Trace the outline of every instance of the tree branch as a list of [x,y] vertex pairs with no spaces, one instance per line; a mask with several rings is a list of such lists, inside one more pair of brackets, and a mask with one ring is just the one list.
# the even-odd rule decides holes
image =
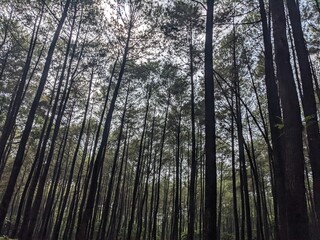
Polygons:
[[207,10],[205,5],[203,5],[205,4],[197,0],[191,0],[191,1],[201,5],[205,10]]

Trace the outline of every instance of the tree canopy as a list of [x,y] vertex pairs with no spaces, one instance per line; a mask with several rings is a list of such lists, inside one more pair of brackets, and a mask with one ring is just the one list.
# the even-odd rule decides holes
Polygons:
[[174,0],[170,1],[132,0],[92,0],[30,1],[2,0],[0,4],[0,239],[110,239],[237,240],[320,240],[320,133],[319,129],[320,77],[320,4],[318,0]]

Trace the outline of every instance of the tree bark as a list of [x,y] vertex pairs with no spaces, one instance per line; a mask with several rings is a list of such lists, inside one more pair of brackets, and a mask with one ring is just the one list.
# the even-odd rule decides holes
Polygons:
[[283,112],[284,133],[285,147],[283,149],[286,155],[285,168],[285,191],[287,210],[288,239],[293,240],[300,240],[309,238],[307,206],[305,197],[304,174],[304,160],[302,136],[302,126],[299,103],[290,62],[290,57],[287,37],[286,34],[286,21],[283,0],[270,0],[273,26],[273,32],[275,51],[275,59],[277,67],[277,76],[279,83],[280,96]]
[[274,200],[276,205],[275,219],[276,223],[275,229],[278,237],[278,239],[287,239],[286,209],[284,178],[284,173],[285,154],[282,150],[284,146],[283,137],[283,133],[279,126],[282,124],[281,119],[282,117],[278,92],[278,87],[276,82],[275,73],[273,62],[273,55],[271,38],[270,27],[268,27],[268,22],[266,14],[264,2],[263,0],[259,0],[260,11],[263,33],[263,37],[265,49],[265,78],[267,95],[269,118],[271,133],[273,163],[272,165],[275,179],[276,199]]
[[206,34],[205,47],[205,150],[206,154],[205,175],[205,210],[204,215],[204,239],[209,240],[216,239],[217,235],[217,225],[216,221],[217,215],[217,188],[216,165],[216,153],[215,112],[214,88],[213,71],[213,49],[212,45],[213,23],[213,12],[214,0],[207,0]]
[[298,6],[295,0],[288,0],[287,3],[292,30],[294,42],[298,60],[300,72],[300,76],[302,84],[303,96],[302,100],[306,126],[307,137],[309,149],[309,156],[311,165],[313,180],[313,195],[315,207],[316,212],[319,223],[319,229],[320,227],[320,138],[315,95],[313,84],[312,71],[309,60],[309,54],[306,46],[302,28],[300,14]]

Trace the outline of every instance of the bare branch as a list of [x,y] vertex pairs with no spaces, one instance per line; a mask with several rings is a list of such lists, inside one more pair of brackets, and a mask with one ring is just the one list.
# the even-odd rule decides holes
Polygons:
[[197,0],[191,0],[191,1],[201,5],[205,10],[207,10],[205,4]]

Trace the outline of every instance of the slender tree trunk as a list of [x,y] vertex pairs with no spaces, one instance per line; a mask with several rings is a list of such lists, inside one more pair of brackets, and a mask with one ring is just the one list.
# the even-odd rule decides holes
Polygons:
[[160,239],[167,239],[166,237],[168,217],[168,201],[169,195],[168,197],[169,189],[169,180],[167,179],[170,178],[170,177],[170,173],[171,169],[169,165],[169,170],[167,174],[168,175],[169,175],[167,178],[167,176],[165,177],[164,182],[165,187],[164,188],[163,208],[163,217],[161,227],[161,235]]
[[20,200],[20,202],[16,216],[15,224],[11,234],[11,237],[16,237],[18,230],[20,222],[21,217],[23,212],[23,208],[25,208],[26,204],[26,199],[28,191],[29,188],[35,171],[38,167],[39,161],[39,157],[38,157],[40,153],[42,144],[44,139],[50,114],[50,108],[52,104],[54,97],[54,90],[56,86],[57,80],[57,78],[56,78],[53,89],[51,93],[51,97],[49,105],[49,108],[47,112],[43,126],[41,131],[37,149],[35,156],[35,161],[33,161],[29,174],[29,175],[25,184]]
[[266,14],[264,2],[263,0],[259,0],[260,13],[262,22],[264,46],[265,46],[265,78],[267,95],[270,127],[271,132],[273,163],[273,170],[275,177],[276,200],[274,201],[276,206],[275,210],[275,229],[277,234],[277,238],[283,240],[287,239],[286,207],[285,192],[284,180],[285,176],[284,166],[285,160],[285,154],[283,150],[284,146],[283,133],[279,126],[283,123],[281,121],[282,117],[278,93],[278,87],[276,82],[275,73],[273,62],[273,55],[271,37],[270,27],[268,27],[268,22]]
[[232,179],[233,199],[233,212],[234,220],[235,234],[235,238],[236,240],[240,240],[239,227],[239,222],[237,202],[237,192],[236,175],[235,156],[235,144],[234,137],[235,139],[234,128],[234,105],[233,92],[231,101],[232,105],[231,128],[231,140],[232,154],[231,158],[232,162]]
[[251,150],[250,152],[250,147],[245,142],[245,146],[249,160],[251,171],[253,176],[252,181],[253,179],[253,186],[255,186],[256,194],[256,205],[257,225],[257,238],[263,240],[265,239],[265,236],[263,226],[262,216],[263,212],[262,213],[261,193],[262,195],[260,188],[260,177],[258,173],[256,161],[256,156],[253,141],[253,136],[251,126],[249,120],[248,114],[247,113],[247,118],[249,134],[250,138]]
[[[125,187],[129,186],[128,185],[127,179],[128,177],[128,158],[129,146],[127,146],[126,151],[125,158],[124,175],[123,180],[121,186],[121,197],[119,211],[119,216],[120,216],[115,228],[113,231],[113,232],[115,236],[114,238],[109,238],[112,239],[117,239],[118,234],[120,231],[120,227],[122,223],[124,223],[125,227],[124,228],[126,231],[126,221],[123,222],[123,215],[124,207],[123,208],[124,194],[126,197],[125,191]],[[130,141],[130,136],[128,132],[128,144]],[[128,189],[126,189],[126,194],[128,191]],[[119,188],[120,186],[120,180],[119,182]],[[123,237],[125,233],[125,231],[124,230]],[[111,236],[113,236],[112,234]]]
[[89,90],[85,108],[84,117],[82,122],[80,131],[77,143],[74,154],[72,160],[71,167],[69,175],[69,179],[68,179],[66,188],[61,209],[62,209],[62,212],[58,212],[58,216],[55,224],[53,232],[52,239],[58,239],[63,218],[67,202],[67,200],[69,196],[71,188],[71,185],[73,178],[75,167],[75,165],[77,161],[78,152],[80,147],[82,136],[84,132],[86,121],[89,105],[90,101],[92,84],[93,80],[94,72],[94,67],[92,67],[91,76],[89,84]]
[[98,236],[99,239],[104,239],[106,234],[106,231],[107,221],[109,217],[109,212],[110,208],[111,198],[114,182],[114,179],[116,171],[118,158],[120,150],[120,148],[123,132],[125,117],[127,109],[127,105],[129,92],[130,90],[130,85],[128,88],[123,111],[121,119],[120,129],[117,141],[117,146],[115,152],[111,171],[111,175],[109,180],[107,192],[106,197],[104,202],[103,217],[101,221],[101,234],[99,231]]
[[58,39],[67,15],[68,10],[71,0],[67,0],[65,4],[62,16],[59,21],[58,25],[53,37],[47,56],[44,68],[37,91],[32,104],[26,123],[21,139],[17,153],[15,158],[14,163],[7,187],[4,193],[2,200],[0,204],[0,229],[2,228],[7,212],[8,207],[10,203],[14,190],[15,185],[23,162],[23,158],[26,146],[31,130],[34,120],[37,108],[47,79],[53,55],[56,45]]
[[[107,96],[106,96],[103,108],[98,125],[97,129],[95,132],[95,136],[94,140],[93,149],[89,152],[90,154],[91,152],[89,162],[88,160],[86,175],[84,181],[82,196],[80,205],[80,209],[83,209],[86,203],[88,187],[90,183],[90,178],[93,168],[93,163],[92,159],[94,159],[100,135],[101,127],[102,129],[102,124],[107,106],[110,90],[115,68],[116,66],[117,60],[116,60],[112,71],[107,92]],[[80,231],[80,223],[82,218],[83,212],[79,210],[78,215],[78,223],[76,233]]]
[[241,104],[240,99],[241,95],[240,90],[240,81],[238,73],[238,69],[236,55],[236,44],[237,40],[236,31],[234,27],[233,31],[234,35],[232,52],[233,64],[233,68],[234,86],[236,93],[236,101],[235,118],[237,127],[238,143],[239,152],[240,170],[242,174],[242,183],[244,194],[245,208],[246,226],[247,240],[252,240],[252,225],[251,221],[250,202],[249,195],[248,182],[246,164],[244,149],[244,143],[245,145],[243,134],[243,126],[242,121]]
[[[21,229],[20,234],[19,234],[21,238],[28,236],[25,234],[30,234],[29,222],[29,220],[31,224],[31,218],[34,217],[31,213],[32,210],[31,205],[32,201],[38,181],[39,181],[39,185],[37,190],[37,194],[34,201],[42,201],[39,199],[37,199],[37,196],[42,198],[41,184],[44,188],[44,181],[38,180],[46,178],[46,174],[45,173],[49,167],[53,156],[53,152],[55,144],[55,139],[57,138],[66,102],[64,102],[66,88],[60,101],[60,99],[61,89],[63,85],[64,76],[67,65],[70,50],[71,46],[71,41],[73,29],[75,21],[75,14],[73,19],[70,36],[68,42],[64,60],[60,77],[58,83],[57,91],[54,102],[50,119],[42,147],[41,151],[38,157],[40,159],[44,159],[47,147],[47,144],[49,140],[56,115],[58,115],[55,123],[54,132],[52,137],[51,144],[48,156],[46,160],[46,164],[39,164],[30,187],[29,195],[26,206],[26,210],[24,214],[24,218]],[[32,205],[36,208],[40,207],[40,202],[39,205]],[[59,106],[59,101],[61,102]],[[67,89],[67,83],[66,86]],[[37,159],[34,160],[37,161]]]
[[[238,141],[239,152],[240,170],[242,177],[243,196],[243,200],[245,215],[247,240],[251,240],[252,238],[252,229],[251,216],[250,205],[249,192],[248,183],[247,170],[245,157],[244,150],[243,127],[242,125],[240,105],[239,100],[236,104],[236,121],[237,125]],[[236,87],[239,89],[239,86]]]
[[[145,205],[145,211],[147,214],[148,208],[148,199],[149,193],[148,195],[150,172],[151,172],[150,168],[151,164],[153,151],[153,141],[155,121],[155,118],[153,117],[151,132],[148,143],[149,154],[145,157],[147,158],[146,163],[147,168],[146,171],[145,183],[143,195],[140,210],[138,222],[138,233],[136,234],[136,238],[137,240],[141,239],[141,234],[141,233],[144,227],[144,233],[146,229],[145,224],[143,224],[143,210]],[[147,219],[148,218],[144,218],[144,223],[146,223]],[[142,239],[146,239],[144,238],[146,237],[142,238]]]
[[[17,189],[15,194],[14,195],[11,207],[10,215],[9,220],[10,224],[8,228],[6,233],[4,234],[9,235],[12,224],[11,225],[12,221],[12,218],[14,213],[16,209],[15,206],[17,204],[15,204],[17,197],[18,196],[21,189],[23,185],[24,179],[26,174],[26,170],[24,170],[22,176],[20,183]],[[27,150],[28,152],[28,149]]]
[[160,200],[160,196],[161,192],[160,193],[161,185],[161,177],[162,163],[164,146],[167,128],[167,122],[169,109],[170,103],[170,91],[168,95],[166,110],[162,134],[161,139],[161,143],[159,157],[159,161],[158,178],[157,185],[156,200],[153,218],[153,222],[152,239],[156,239],[157,235],[157,226],[158,228],[157,222],[157,218],[159,207]]
[[[43,198],[44,190],[47,177],[50,165],[52,161],[54,152],[55,145],[54,143],[56,142],[60,128],[62,117],[64,110],[60,109],[59,112],[56,122],[53,132],[52,140],[48,155],[46,160],[47,160],[46,164],[43,166],[42,173],[39,178],[39,182],[30,213],[30,220],[27,228],[23,231],[22,232],[22,238],[20,239],[32,239],[32,237],[34,233],[37,221],[38,216],[40,215],[39,213],[41,205],[41,202]],[[74,105],[75,103],[74,102],[68,118],[68,121],[69,125],[70,123],[74,109]]]
[[176,139],[176,152],[175,161],[176,165],[175,180],[175,194],[173,222],[172,239],[174,240],[178,240],[178,226],[179,220],[182,221],[179,218],[180,212],[180,206],[179,201],[180,193],[179,195],[180,185],[180,144],[181,124],[181,118],[182,110],[180,109],[179,111],[177,128]]
[[222,218],[222,207],[223,189],[223,163],[221,160],[220,165],[220,175],[219,192],[219,208],[218,213],[217,230],[217,239],[221,239]]
[[[98,143],[102,124],[107,106],[109,98],[109,96],[111,88],[112,81],[114,76],[116,67],[118,62],[118,56],[117,58],[113,66],[113,67],[109,81],[109,83],[105,100],[101,116],[99,122],[97,131],[96,131],[93,149],[91,156],[92,160],[94,158]],[[87,193],[88,188],[90,181],[90,177],[92,172],[93,166],[93,161],[89,161],[88,163],[87,172],[84,183],[82,197],[80,205],[80,209],[83,209],[86,203]],[[83,212],[79,210],[78,217],[78,223],[76,233],[80,231],[80,225],[81,221]]]
[[129,48],[130,39],[131,39],[132,22],[130,22],[126,44],[124,51],[121,67],[118,78],[117,82],[110,105],[106,120],[104,126],[104,130],[103,135],[97,156],[96,157],[93,168],[92,177],[90,183],[90,188],[84,212],[76,235],[76,239],[80,240],[81,239],[86,239],[86,235],[89,221],[90,221],[93,212],[98,180],[99,173],[102,167],[103,163],[103,153],[106,146],[109,135],[112,118],[114,109],[120,86],[125,70]]
[[190,181],[189,202],[189,209],[188,230],[188,240],[192,240],[194,239],[194,235],[195,229],[194,231],[195,220],[196,198],[195,184],[196,176],[196,155],[195,122],[195,114],[194,93],[194,76],[193,55],[193,54],[192,31],[191,34],[191,41],[189,49],[190,53],[190,69],[191,91],[191,136],[192,147],[191,152],[191,174]]
[[[81,191],[81,187],[85,187],[82,184],[82,175],[84,175],[85,161],[87,158],[88,152],[90,153],[93,147],[92,144],[89,149],[89,145],[90,137],[91,130],[94,134],[95,130],[95,129],[91,128],[91,117],[90,117],[87,128],[86,135],[85,147],[83,152],[79,170],[75,187],[75,190],[73,194],[73,198],[71,204],[75,206],[74,207],[69,209],[68,219],[67,222],[64,233],[63,239],[71,239],[72,237],[73,232],[75,232],[74,229],[77,214],[78,206],[81,201],[80,202]],[[89,115],[92,115],[92,110],[91,108],[91,114]],[[72,222],[69,225],[68,222]]]
[[[7,113],[5,122],[2,131],[0,139],[0,163],[3,156],[4,150],[8,139],[15,124],[18,112],[20,108],[22,101],[22,97],[26,82],[28,73],[30,68],[31,62],[36,44],[40,27],[42,22],[43,10],[44,5],[43,3],[41,11],[35,22],[32,34],[26,59],[21,78],[18,84],[17,92],[13,96],[13,102],[9,109]],[[39,16],[39,21],[37,20]]]
[[206,34],[205,47],[205,149],[206,153],[205,184],[205,196],[204,239],[209,240],[216,239],[217,233],[216,219],[217,215],[217,193],[216,160],[216,154],[215,111],[214,89],[213,70],[213,49],[212,45],[213,23],[213,12],[214,0],[207,0]]
[[133,191],[132,200],[131,212],[130,215],[126,238],[127,240],[131,240],[131,237],[134,220],[135,211],[137,198],[139,184],[140,182],[140,177],[142,166],[143,145],[143,141],[144,141],[148,115],[151,93],[151,87],[148,91],[147,96],[147,102],[145,114],[142,133],[140,141],[139,153],[138,157],[138,161],[136,169],[136,174],[135,174]]
[[69,125],[63,134],[62,140],[58,151],[57,158],[54,170],[48,195],[46,199],[47,199],[43,212],[42,217],[42,221],[40,227],[39,238],[44,240],[47,236],[47,232],[49,224],[50,219],[52,218],[52,214],[55,198],[55,196],[58,196],[57,192],[58,186],[60,182],[60,176],[62,172],[62,170],[61,170],[65,152],[66,148],[68,135],[69,133],[68,128],[69,130]]
[[[129,142],[128,135],[128,131],[130,130],[126,130],[125,138],[122,155],[119,173],[118,175],[118,179],[116,187],[115,195],[112,209],[112,213],[110,218],[108,231],[107,235],[107,239],[115,239],[115,235],[117,219],[117,212],[119,209],[119,199],[121,184],[121,180],[122,180],[124,185],[124,183],[126,179],[124,175],[122,179],[122,172],[126,173],[127,161],[127,157],[128,149],[127,142]],[[119,221],[121,222],[121,219],[118,220]],[[121,215],[120,214],[120,219],[121,217]]]
[[[155,151],[155,154],[153,162],[152,173],[153,173],[152,180],[151,196],[150,203],[150,210],[148,218],[147,227],[148,238],[147,239],[151,239],[152,229],[153,220],[154,208],[155,202],[154,202],[156,187],[155,183],[156,179],[156,172],[157,174],[156,167],[156,160],[157,154]],[[146,239],[146,237],[145,235],[144,239]],[[147,217],[146,220],[147,222]]]

